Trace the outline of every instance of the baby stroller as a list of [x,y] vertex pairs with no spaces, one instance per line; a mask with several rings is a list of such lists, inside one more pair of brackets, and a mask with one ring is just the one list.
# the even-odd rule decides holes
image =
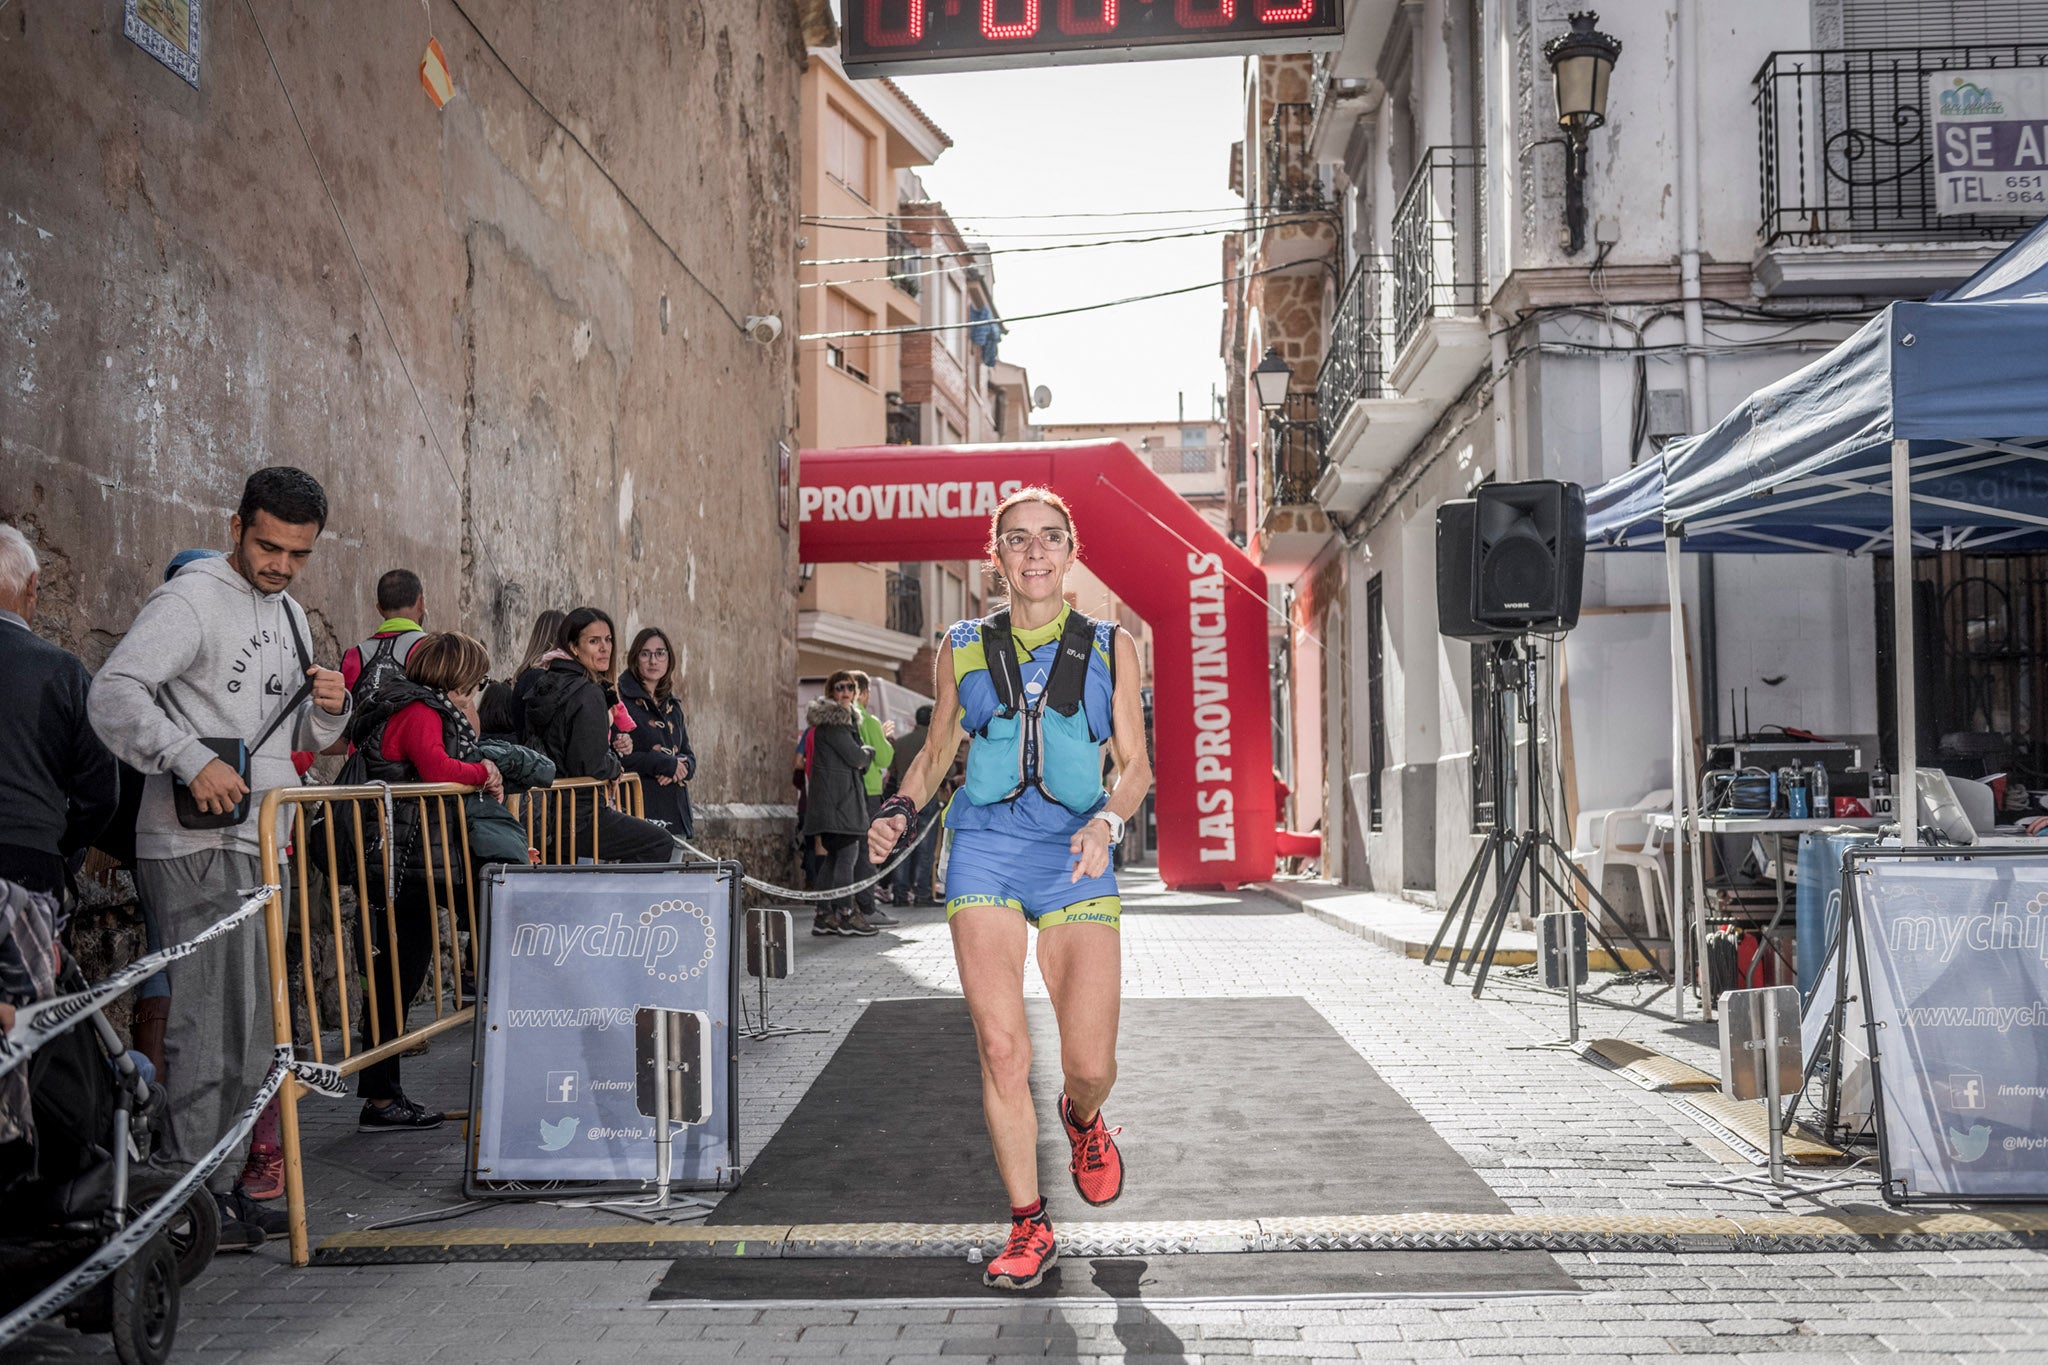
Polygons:
[[[218,1207],[203,1183],[196,1184],[160,1230],[139,1239],[131,1225],[174,1189],[178,1176],[145,1167],[163,1118],[163,1095],[103,1017],[104,1001],[71,1028],[45,1041],[0,1083],[0,1188],[0,1345],[38,1319],[60,1313],[67,1325],[84,1332],[111,1332],[117,1357],[130,1365],[167,1360],[174,1341],[182,1287],[209,1264],[219,1235]],[[112,1270],[36,1307],[31,1317],[15,1320],[16,1311],[41,1299],[104,1248],[126,1243]],[[66,996],[87,988],[78,968],[68,964],[51,984]],[[0,882],[0,898],[20,909],[20,890]],[[21,946],[2,931],[0,948]]]

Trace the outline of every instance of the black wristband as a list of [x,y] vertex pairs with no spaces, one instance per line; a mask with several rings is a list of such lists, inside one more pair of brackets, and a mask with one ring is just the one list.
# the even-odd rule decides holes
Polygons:
[[907,797],[899,793],[886,798],[878,808],[876,818],[881,819],[891,818],[900,815],[906,819],[904,838],[916,834],[919,817],[919,811],[916,805]]

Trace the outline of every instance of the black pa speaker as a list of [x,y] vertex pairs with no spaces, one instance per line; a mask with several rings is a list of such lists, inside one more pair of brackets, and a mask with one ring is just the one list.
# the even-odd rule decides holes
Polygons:
[[1482,485],[1475,493],[1475,524],[1471,549],[1471,619],[1483,626],[1514,631],[1556,632],[1574,627],[1579,616],[1586,538],[1586,508],[1581,485],[1547,479]]
[[1477,522],[1477,502],[1471,498],[1444,502],[1438,507],[1436,531],[1437,597],[1440,633],[1448,637],[1472,641],[1512,639],[1516,633],[1476,622],[1472,615],[1473,592],[1474,538]]

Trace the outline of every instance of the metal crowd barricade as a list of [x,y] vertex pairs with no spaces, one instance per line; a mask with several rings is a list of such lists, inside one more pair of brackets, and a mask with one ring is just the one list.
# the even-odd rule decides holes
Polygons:
[[[265,794],[258,817],[262,879],[288,892],[272,896],[264,910],[275,1042],[326,1064],[331,1032],[339,1035],[335,1071],[347,1077],[475,1018],[475,992],[481,969],[475,886],[462,799],[478,789],[456,784],[278,788]],[[404,869],[392,863],[391,828],[403,803],[416,805],[423,850],[425,908],[430,915],[431,1016],[383,1038],[378,1006],[381,991],[400,992],[396,890]],[[515,796],[513,806],[543,864],[576,862],[576,807],[587,799],[590,803],[588,859],[597,857],[597,807],[604,802],[637,816],[643,807],[639,778],[630,774],[613,785],[597,779],[568,779]],[[297,1102],[305,1086],[289,1076],[277,1093],[292,1265],[306,1266],[310,1256]],[[316,941],[325,934],[336,965],[335,1019],[323,1022]],[[307,1037],[295,1037],[289,940],[294,929],[299,940],[298,969]],[[382,914],[385,980],[379,981],[371,916]],[[343,888],[354,891],[356,938],[351,940],[343,908]],[[353,979],[362,982],[364,1020],[357,1020]],[[347,972],[348,949],[360,950],[359,972]],[[315,906],[315,878],[325,885]]]

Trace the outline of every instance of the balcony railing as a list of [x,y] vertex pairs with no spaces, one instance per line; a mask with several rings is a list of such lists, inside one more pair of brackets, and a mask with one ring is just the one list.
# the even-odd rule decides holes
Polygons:
[[1484,212],[1480,148],[1435,145],[1426,150],[1397,207],[1392,224],[1393,310],[1396,350],[1406,345],[1425,319],[1440,313],[1475,313],[1480,303]]
[[1205,445],[1176,445],[1149,448],[1146,453],[1154,470],[1162,475],[1176,475],[1212,472],[1216,467],[1218,448]]
[[1389,262],[1385,257],[1362,258],[1353,271],[1334,312],[1326,356],[1316,384],[1316,397],[1326,443],[1331,432],[1344,418],[1352,402],[1361,398],[1378,398],[1384,395],[1384,340],[1389,326],[1386,310],[1390,305]]
[[1314,391],[1290,392],[1279,416],[1267,420],[1268,473],[1266,507],[1312,503],[1313,490],[1325,467],[1324,443]]
[[1280,103],[1275,106],[1265,150],[1263,206],[1267,212],[1325,209],[1328,205],[1308,147],[1314,110],[1309,103]]
[[889,277],[896,287],[911,297],[919,297],[922,287],[923,259],[916,240],[892,222],[888,229],[886,238],[889,261]]
[[889,407],[886,417],[887,426],[885,440],[888,445],[910,445],[919,443],[921,439],[921,404],[896,403]]
[[921,574],[891,569],[886,572],[885,590],[886,594],[885,623],[889,630],[919,637],[924,635],[925,623]]
[[1762,245],[2013,238],[2023,234],[2034,219],[1995,214],[1937,215],[1932,136],[1926,109],[1930,72],[1977,68],[2039,68],[2048,65],[2048,42],[2000,45],[1775,52],[1766,60],[1753,81],[1758,112],[1762,220],[1759,231]]

